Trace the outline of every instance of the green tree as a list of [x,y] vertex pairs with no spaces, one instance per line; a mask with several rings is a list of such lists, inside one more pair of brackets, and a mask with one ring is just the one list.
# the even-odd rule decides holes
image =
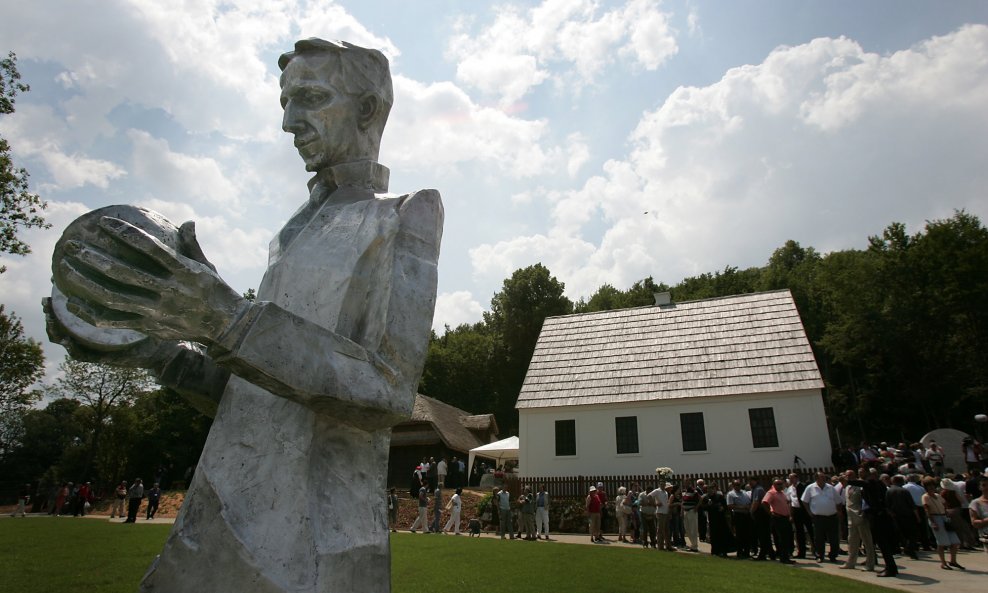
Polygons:
[[838,252],[826,255],[819,264],[813,284],[824,328],[815,344],[827,384],[829,411],[842,427],[855,429],[863,437],[896,435],[911,440],[933,428],[954,426],[970,431],[971,416],[988,405],[985,349],[988,345],[988,232],[976,217],[959,211],[951,219],[928,222],[923,231],[910,236],[902,223],[891,223],[881,235],[870,237],[868,250]]
[[[86,479],[93,469],[112,470],[117,463],[101,451],[105,433],[110,432],[110,437],[118,441],[119,435],[108,429],[119,406],[128,407],[136,398],[152,390],[153,380],[144,369],[134,369],[79,361],[68,357],[59,367],[61,373],[52,391],[57,396],[78,401],[82,404],[83,422],[87,432],[85,442],[86,454],[81,475],[76,477]],[[97,467],[97,460],[105,466]],[[108,475],[100,475],[105,479]]]
[[494,356],[500,366],[494,368],[498,385],[495,412],[499,427],[504,435],[513,434],[518,425],[517,414],[514,408],[545,317],[572,314],[573,304],[564,294],[564,284],[556,279],[542,263],[517,270],[503,283],[502,290],[495,294],[491,302],[491,310],[484,314],[485,323],[495,335],[497,348]]
[[210,429],[212,418],[197,411],[184,397],[169,389],[159,389],[138,396],[130,409],[136,419],[134,439],[128,443],[129,452],[126,476],[131,479],[135,476],[142,476],[148,484],[160,473],[163,480],[162,487],[167,487],[183,479],[187,471],[194,468],[198,461]]
[[654,305],[655,301],[654,295],[657,293],[670,291],[670,287],[664,283],[656,284],[651,276],[635,282],[628,290],[623,293],[619,302],[622,304],[622,308],[636,307]]
[[447,328],[442,336],[433,335],[429,347],[420,388],[421,393],[472,413],[490,413],[496,405],[496,382],[491,370],[497,366],[495,361],[496,345],[495,338],[483,322],[471,325],[463,324],[453,329]]
[[673,300],[679,302],[720,297],[754,292],[758,290],[758,284],[761,274],[761,269],[755,268],[740,270],[736,267],[727,266],[724,270],[712,273],[704,273],[694,277],[688,277],[675,286],[671,290]]
[[6,313],[3,305],[0,305],[0,461],[16,446],[23,431],[22,419],[27,410],[40,399],[40,392],[30,389],[44,374],[44,358],[42,349],[39,343],[24,336],[23,327],[19,319],[15,315]]
[[619,290],[609,284],[604,284],[586,301],[581,299],[574,307],[574,312],[583,313],[653,305],[655,293],[669,291],[669,287],[663,283],[656,285],[651,276],[636,282],[626,291]]
[[611,310],[622,308],[621,304],[623,293],[610,284],[604,284],[598,288],[596,292],[587,300],[580,299],[574,306],[574,313],[584,313]]
[[[30,247],[18,237],[19,230],[34,227],[47,228],[51,226],[46,222],[41,212],[48,206],[38,195],[29,192],[27,170],[15,167],[11,156],[9,143],[0,136],[0,207],[0,254],[24,255],[30,252]],[[0,115],[13,114],[16,94],[29,91],[29,86],[20,82],[21,76],[16,67],[16,55],[11,51],[6,59],[0,60]],[[0,274],[6,270],[6,266],[0,266]]]

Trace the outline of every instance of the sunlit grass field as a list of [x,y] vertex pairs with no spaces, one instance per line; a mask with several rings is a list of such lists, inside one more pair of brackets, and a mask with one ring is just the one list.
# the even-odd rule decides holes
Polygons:
[[[475,593],[574,592],[654,591],[658,590],[744,593],[772,591],[795,593],[839,590],[843,593],[890,591],[877,586],[777,564],[746,562],[700,555],[672,554],[634,548],[525,542],[495,539],[400,533],[392,535],[392,592],[397,593],[418,593],[422,591],[466,591]],[[136,593],[139,581],[155,555],[160,551],[171,525],[155,524],[127,525],[100,520],[64,518],[0,519],[0,593],[51,593],[57,591],[85,591],[95,593]]]

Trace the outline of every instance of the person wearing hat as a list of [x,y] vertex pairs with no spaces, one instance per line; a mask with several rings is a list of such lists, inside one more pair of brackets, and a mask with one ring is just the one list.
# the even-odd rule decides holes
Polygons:
[[602,540],[601,527],[601,501],[597,494],[597,486],[591,486],[586,501],[586,509],[589,520],[589,533],[592,542],[597,542]]
[[422,484],[423,476],[422,465],[417,465],[412,474],[409,489],[409,496],[413,498],[417,497]]

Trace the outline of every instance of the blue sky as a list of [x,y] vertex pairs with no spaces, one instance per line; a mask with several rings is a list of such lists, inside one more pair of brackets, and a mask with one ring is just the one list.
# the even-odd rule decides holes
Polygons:
[[[478,320],[504,279],[517,268],[542,261],[565,284],[570,298],[587,297],[604,282],[623,288],[648,275],[670,284],[704,271],[761,264],[789,238],[825,251],[860,247],[893,220],[913,229],[963,208],[983,218],[988,214],[988,4],[981,2],[600,1],[487,2],[309,2],[298,0],[43,0],[6,7],[0,26],[1,51],[14,50],[30,92],[18,98],[16,114],[0,119],[0,132],[11,142],[17,163],[30,169],[33,189],[49,201],[52,230],[25,234],[36,252],[27,258],[2,258],[9,269],[0,279],[1,301],[21,316],[30,335],[45,341],[39,299],[49,292],[51,247],[66,224],[89,209],[116,203],[134,203],[160,211],[176,223],[196,219],[201,243],[226,280],[240,291],[257,286],[265,268],[267,242],[305,197],[306,174],[288,135],[281,132],[276,59],[300,37],[339,39],[384,50],[392,62],[396,98],[380,158],[392,171],[392,193],[439,188],[447,210],[435,328]],[[61,359],[61,348],[45,345],[52,366]]]

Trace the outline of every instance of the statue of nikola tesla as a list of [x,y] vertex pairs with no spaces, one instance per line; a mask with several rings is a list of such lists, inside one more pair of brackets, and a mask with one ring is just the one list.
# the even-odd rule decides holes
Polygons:
[[[387,198],[388,170],[377,162],[381,137],[393,99],[387,59],[379,52],[341,43],[308,38],[280,57],[283,123],[312,177],[308,198],[270,244],[269,265],[253,302],[248,302],[222,281],[200,250],[190,222],[178,228],[148,212],[130,207],[109,207],[86,215],[67,229],[53,256],[54,298],[45,301],[50,336],[79,358],[150,368],[162,382],[216,415],[183,507],[163,551],[145,576],[141,591],[179,593],[389,592],[390,562],[384,486],[391,427],[409,415],[424,362],[434,308],[443,213],[439,192],[428,190]],[[90,335],[96,331],[128,333],[119,339]]]

